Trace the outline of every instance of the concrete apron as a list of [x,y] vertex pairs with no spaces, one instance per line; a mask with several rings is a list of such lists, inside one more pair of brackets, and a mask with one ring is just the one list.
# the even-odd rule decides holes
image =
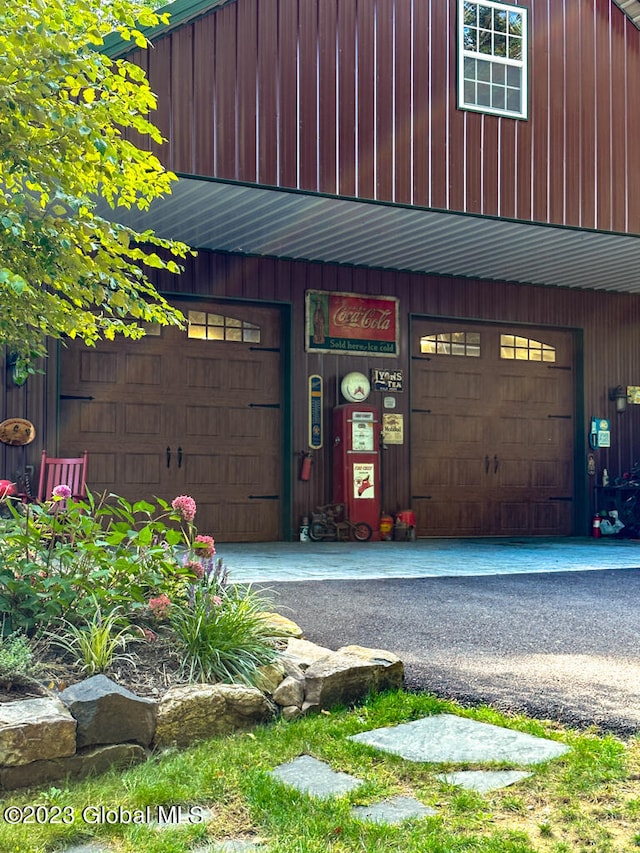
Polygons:
[[230,579],[235,582],[273,582],[341,579],[345,580],[368,579],[463,576],[640,568],[640,541],[603,538],[500,538],[466,539],[420,539],[414,542],[325,542],[217,543],[216,547],[230,573]]

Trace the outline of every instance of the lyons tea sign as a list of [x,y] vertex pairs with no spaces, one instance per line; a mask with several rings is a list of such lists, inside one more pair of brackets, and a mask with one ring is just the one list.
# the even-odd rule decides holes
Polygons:
[[307,351],[343,353],[390,357],[398,355],[398,300],[394,297],[369,297],[347,293],[319,291],[306,291],[306,331],[305,342]]

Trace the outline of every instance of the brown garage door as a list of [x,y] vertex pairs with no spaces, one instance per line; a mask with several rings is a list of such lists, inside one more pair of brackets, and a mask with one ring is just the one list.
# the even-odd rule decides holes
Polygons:
[[189,331],[157,327],[141,341],[104,342],[94,349],[73,345],[63,351],[60,387],[60,453],[74,455],[85,448],[90,452],[88,484],[93,491],[110,490],[131,500],[160,496],[168,501],[180,494],[190,494],[198,504],[197,525],[201,533],[207,533],[222,541],[267,541],[281,538],[281,372],[279,311],[268,307],[205,303],[177,303],[189,321]]
[[412,327],[412,410],[411,429],[413,502],[419,535],[463,536],[486,535],[570,535],[573,524],[574,393],[573,334],[549,329],[516,328],[431,320],[415,320]]

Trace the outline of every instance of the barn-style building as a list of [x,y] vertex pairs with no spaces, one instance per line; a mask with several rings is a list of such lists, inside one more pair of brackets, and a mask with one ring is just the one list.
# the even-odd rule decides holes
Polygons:
[[[348,373],[364,374],[385,430],[377,488],[383,511],[414,510],[418,536],[577,535],[588,533],[593,513],[617,498],[600,487],[605,467],[613,486],[640,458],[640,345],[640,97],[640,3],[591,0],[176,0],[169,25],[149,34],[154,46],[143,52],[114,41],[108,52],[144,66],[159,101],[155,121],[168,141],[154,151],[179,178],[173,195],[125,221],[187,242],[199,251],[179,277],[159,274],[156,284],[188,317],[186,330],[151,328],[145,340],[106,342],[95,348],[52,346],[45,374],[17,387],[6,370],[4,416],[31,419],[38,437],[26,447],[1,447],[6,477],[38,463],[41,448],[68,456],[89,450],[89,487],[135,498],[190,494],[197,500],[199,528],[223,541],[296,539],[302,515],[334,498],[332,409],[343,402],[342,383]],[[313,459],[309,479],[300,478],[306,453]]]

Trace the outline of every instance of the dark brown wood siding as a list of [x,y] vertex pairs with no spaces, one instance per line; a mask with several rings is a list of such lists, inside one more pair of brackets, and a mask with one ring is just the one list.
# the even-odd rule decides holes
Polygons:
[[316,0],[237,0],[158,39],[151,51],[132,55],[146,67],[160,104],[154,118],[169,142],[156,152],[174,171],[372,199],[614,231],[640,232],[640,173],[635,164],[640,118],[636,81],[640,78],[640,32],[611,0],[528,0],[519,4],[530,8],[529,119],[521,121],[462,111],[456,108],[456,0]]
[[[612,447],[596,452],[598,472],[607,467],[612,479],[628,470],[640,457],[640,406],[631,406],[619,417],[607,395],[613,386],[640,385],[640,350],[637,333],[640,326],[640,296],[438,277],[353,267],[238,256],[201,251],[197,257],[189,260],[182,277],[158,276],[155,283],[164,293],[177,296],[194,295],[205,298],[255,301],[286,305],[291,319],[290,333],[285,324],[284,343],[290,345],[291,367],[284,379],[290,394],[292,440],[288,462],[292,467],[292,514],[285,522],[285,534],[296,535],[299,518],[315,506],[331,499],[332,483],[330,412],[337,403],[340,381],[347,372],[355,370],[367,373],[373,366],[404,369],[407,389],[397,396],[397,411],[405,416],[405,444],[384,450],[384,509],[390,513],[411,505],[410,423],[411,395],[410,329],[412,317],[438,317],[489,321],[494,324],[509,324],[518,332],[526,324],[574,330],[577,376],[576,398],[578,402],[575,436],[578,449],[586,445],[590,416],[607,417],[612,420]],[[397,296],[400,301],[400,357],[391,359],[311,353],[304,351],[304,296],[308,289]],[[56,419],[57,406],[56,348],[53,344],[47,367],[49,380],[35,375],[20,389],[5,379],[2,398],[2,417],[27,417],[34,422],[38,438],[25,449],[0,445],[1,475],[11,477],[29,463],[37,465],[43,445],[51,452],[57,450]],[[314,454],[313,475],[308,483],[298,480],[300,454],[308,447],[307,398],[307,376],[318,373],[325,379],[325,449]],[[586,532],[593,507],[594,478],[587,476],[586,451],[575,460],[578,479],[577,497],[586,496],[575,532]],[[372,403],[382,406],[381,393],[372,394]]]
[[[36,471],[43,447],[54,447],[56,438],[55,426],[56,388],[54,382],[46,383],[46,373],[37,374],[29,379],[24,385],[17,387],[11,380],[11,374],[7,367],[6,353],[0,351],[0,368],[2,379],[0,383],[0,421],[10,418],[20,417],[28,419],[34,424],[36,437],[29,445],[18,447],[0,444],[0,478],[15,480],[25,473],[26,466],[32,466]],[[50,377],[56,376],[56,349],[54,344],[51,348],[51,356],[47,363],[38,365],[43,369],[48,368]],[[37,479],[32,483],[34,494],[37,489]]]
[[[405,444],[384,450],[384,510],[394,512],[410,505],[410,325],[412,316],[463,318],[509,324],[519,333],[520,324],[570,329],[575,331],[577,376],[584,375],[575,391],[583,417],[576,425],[576,443],[586,442],[591,415],[612,419],[612,448],[596,452],[598,471],[607,466],[612,478],[629,469],[639,458],[640,406],[629,406],[625,414],[617,417],[607,392],[616,385],[640,384],[640,351],[637,340],[640,317],[640,296],[635,296],[419,275],[326,264],[315,264],[200,252],[179,279],[160,277],[156,283],[162,290],[247,300],[266,300],[289,305],[291,310],[291,384],[293,492],[292,534],[296,533],[296,522],[314,506],[331,499],[331,409],[342,401],[338,396],[340,381],[347,372],[355,370],[367,373],[373,366],[404,369],[407,389],[397,396],[397,412],[405,415]],[[400,357],[394,360],[304,352],[304,299],[307,288],[393,296],[400,298]],[[302,483],[298,478],[300,455],[308,447],[307,380],[310,373],[323,375],[325,391],[325,449],[315,453],[312,480]],[[588,499],[576,532],[586,532],[592,506],[594,477],[587,477],[586,455],[576,460],[577,476]],[[382,393],[372,393],[371,402],[382,407]]]

